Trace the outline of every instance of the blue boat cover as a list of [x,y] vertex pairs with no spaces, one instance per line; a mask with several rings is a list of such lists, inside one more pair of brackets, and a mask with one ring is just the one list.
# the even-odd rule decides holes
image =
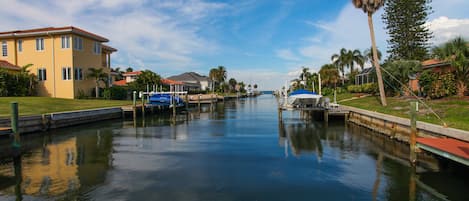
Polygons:
[[[171,105],[171,95],[167,94],[153,94],[153,95],[149,97],[149,100],[150,104],[156,105],[167,106]],[[185,102],[179,97],[175,97],[175,101],[177,105],[183,104]]]
[[317,95],[317,93],[307,90],[303,89],[300,89],[296,90],[290,93],[289,96],[293,95],[306,94]]

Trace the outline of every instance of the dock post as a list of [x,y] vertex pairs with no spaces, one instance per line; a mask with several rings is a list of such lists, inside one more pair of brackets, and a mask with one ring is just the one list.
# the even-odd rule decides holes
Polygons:
[[186,101],[185,104],[186,111],[188,111],[189,101],[188,93],[186,93],[185,98]]
[[21,147],[20,140],[20,135],[18,127],[19,116],[18,107],[18,103],[16,102],[11,102],[11,128],[14,135],[14,140],[12,144],[13,148],[19,148]]
[[145,114],[145,96],[143,93],[142,98],[142,115],[144,118]]
[[283,122],[283,112],[281,107],[279,105],[278,110],[278,117],[280,122]]
[[324,118],[324,122],[327,124],[328,124],[329,118],[329,113],[328,109],[324,109],[323,112],[324,117],[322,118]]
[[176,98],[175,100],[176,96],[174,94],[172,99],[173,111],[173,117],[176,118]]
[[418,104],[416,101],[412,101],[411,103],[410,101],[410,120],[411,128],[409,141],[410,149],[410,158],[409,158],[412,165],[416,165],[415,164],[417,158],[416,151],[416,145],[417,129],[416,124],[417,120],[417,116]]
[[199,112],[201,108],[200,109],[201,105],[201,101],[200,103],[201,99],[201,95],[199,93],[198,98],[198,106]]
[[133,118],[135,122],[136,116],[136,91],[133,91]]
[[213,104],[214,100],[213,97],[213,93],[210,98],[211,99],[210,102],[210,112],[214,111],[213,110]]

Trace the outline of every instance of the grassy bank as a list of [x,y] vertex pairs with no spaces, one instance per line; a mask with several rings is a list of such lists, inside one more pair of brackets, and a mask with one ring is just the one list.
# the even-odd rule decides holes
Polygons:
[[[426,101],[424,102],[428,105],[436,112],[449,127],[461,129],[465,130],[469,130],[469,99],[467,98],[450,97],[450,98]],[[388,106],[382,107],[378,96],[373,96],[367,97],[341,102],[341,104],[368,110],[401,117],[405,118],[409,118],[410,99],[398,97],[387,97]],[[427,108],[420,104],[419,105],[418,120],[435,124],[442,125],[442,122]]]
[[108,107],[128,105],[133,103],[130,101],[110,100],[106,100],[68,99],[53,98],[43,97],[0,97],[0,116],[10,116],[10,102],[18,102],[20,115],[30,115],[57,112],[79,110]]

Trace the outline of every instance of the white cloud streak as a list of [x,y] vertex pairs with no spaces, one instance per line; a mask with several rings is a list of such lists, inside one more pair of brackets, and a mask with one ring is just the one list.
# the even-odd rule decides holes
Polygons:
[[[0,9],[0,18],[7,19],[2,26],[2,31],[52,26],[66,26],[73,25],[103,36],[110,39],[110,45],[120,50],[113,55],[114,64],[118,65],[139,64],[144,66],[134,66],[134,68],[147,68],[156,71],[169,67],[179,69],[188,69],[200,63],[193,58],[202,50],[206,53],[214,52],[218,45],[210,40],[202,37],[198,33],[208,16],[214,15],[219,11],[225,8],[225,3],[210,3],[197,0],[175,1],[139,1],[117,0],[79,0],[75,1],[32,1],[28,2],[14,1],[3,3]],[[17,12],[20,7],[22,12]]]

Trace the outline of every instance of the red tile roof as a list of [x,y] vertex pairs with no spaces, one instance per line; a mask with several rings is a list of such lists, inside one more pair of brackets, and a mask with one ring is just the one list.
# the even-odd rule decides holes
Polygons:
[[138,75],[139,75],[143,72],[139,71],[135,71],[131,72],[127,72],[123,73],[123,76]]
[[114,48],[107,45],[102,44],[103,51],[104,50],[106,50],[111,52],[115,52],[118,50]]
[[126,80],[124,79],[125,80],[121,80],[113,82],[112,84],[118,86],[126,86],[127,84]]
[[183,82],[167,79],[161,79],[161,83],[167,85],[182,85],[184,84]]
[[72,26],[68,26],[64,27],[50,27],[33,29],[21,30],[10,31],[4,32],[0,32],[0,38],[10,38],[15,37],[32,36],[43,35],[59,33],[58,34],[70,33],[74,33],[83,36],[91,38],[97,40],[101,42],[106,42],[110,41],[106,38],[79,28]]
[[10,70],[20,71],[21,69],[21,67],[15,65],[10,63],[9,62],[4,60],[0,60],[0,68],[4,68]]
[[428,59],[430,60],[426,60],[422,62],[423,67],[424,66],[438,64],[443,63],[443,62],[437,59]]
[[426,60],[422,62],[421,63],[423,68],[425,69],[430,68],[443,66],[450,65],[450,63],[436,59],[428,59],[430,60]]

